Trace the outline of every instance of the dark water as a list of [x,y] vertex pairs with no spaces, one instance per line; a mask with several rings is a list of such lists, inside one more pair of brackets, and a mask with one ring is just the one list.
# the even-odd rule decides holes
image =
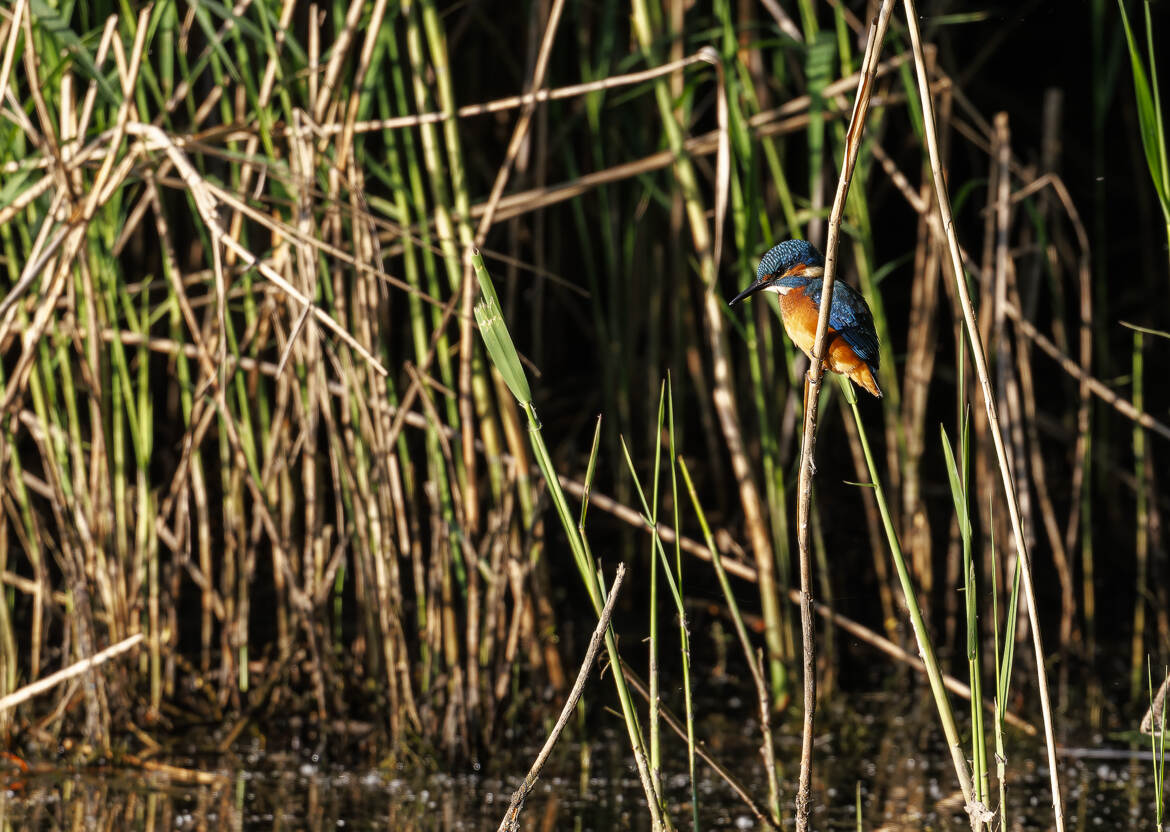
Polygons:
[[[535,748],[499,754],[491,769],[425,776],[403,770],[325,765],[308,756],[252,753],[197,764],[216,779],[204,784],[183,782],[162,774],[46,774],[8,779],[0,796],[0,831],[30,829],[95,830],[380,830],[491,832],[497,828],[516,783],[531,763]],[[858,787],[864,830],[967,830],[931,703],[883,693],[829,706],[819,722],[814,785],[817,829],[855,830]],[[612,730],[588,743],[565,742],[548,766],[520,821],[530,831],[649,829],[641,792],[616,716]],[[1132,748],[1125,740],[1089,736],[1082,745],[1069,744],[1060,761],[1068,830],[1154,830],[1154,792],[1148,740]],[[732,697],[707,714],[699,727],[713,755],[743,781],[761,805],[768,795],[758,754],[758,728],[750,713],[752,705]],[[1047,829],[1052,827],[1046,758],[1038,741],[1013,731],[1008,745],[1008,829]],[[698,787],[701,829],[763,829],[727,784],[700,763]],[[690,829],[690,797],[684,744],[664,736],[664,778],[676,826]],[[781,772],[782,810],[789,817],[799,749],[799,715],[776,727],[777,753],[788,764]],[[194,769],[192,760],[175,759],[174,764]]]

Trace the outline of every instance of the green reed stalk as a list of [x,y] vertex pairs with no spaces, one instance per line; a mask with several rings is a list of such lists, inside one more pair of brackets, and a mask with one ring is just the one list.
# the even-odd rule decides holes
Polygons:
[[[665,385],[660,394],[655,436],[655,455],[653,471],[653,495],[645,520],[653,531],[649,545],[650,575],[649,634],[649,666],[648,670],[649,704],[649,734],[652,776],[656,787],[661,795],[662,791],[660,719],[660,688],[658,654],[658,588],[657,527],[658,493],[661,455],[661,444],[660,437],[664,415],[664,399]],[[640,495],[641,486],[631,460],[623,436],[621,446],[632,476]]]
[[951,492],[961,537],[964,578],[964,600],[966,615],[966,652],[968,663],[972,727],[972,758],[975,799],[986,804],[988,797],[988,775],[982,701],[982,677],[980,657],[980,642],[978,622],[976,572],[972,557],[972,527],[968,506],[969,472],[969,422],[964,418],[961,435],[960,460],[957,465],[944,426],[940,424],[941,441],[947,466]]
[[[1004,728],[1007,696],[1009,690],[1014,657],[1019,595],[1022,566],[1018,558],[1011,585],[1010,598],[1004,629],[1003,647],[1002,654],[999,625],[997,576],[999,572],[994,534],[989,534],[992,568],[993,630],[996,665],[995,708],[994,717],[996,757],[996,773],[999,789],[1000,829],[1007,829],[1006,806],[1006,754],[1004,742]],[[993,520],[994,502],[989,499],[989,515]]]
[[851,407],[888,541],[916,638],[957,776],[967,804],[971,806],[974,795],[971,777],[962,748],[950,703],[942,679],[942,674],[936,658],[933,645],[925,625],[907,565],[904,558],[868,441],[867,435],[857,405],[857,398],[851,382],[845,376],[838,376],[844,394]]
[[[440,239],[451,278],[453,290],[461,292],[460,342],[463,346],[460,356],[459,384],[463,463],[468,472],[464,484],[464,509],[471,527],[476,528],[479,509],[476,503],[475,454],[471,402],[465,403],[466,398],[473,399],[485,456],[496,470],[489,469],[493,497],[499,502],[502,471],[498,462],[503,451],[500,442],[501,429],[492,402],[486,366],[476,348],[470,319],[466,314],[474,294],[469,271],[465,276],[462,261],[455,248],[455,238],[447,239],[441,232]],[[444,141],[447,153],[450,193],[452,198],[453,220],[458,232],[458,244],[465,249],[473,243],[474,234],[471,222],[470,196],[458,120],[450,117],[442,122]],[[456,107],[446,36],[434,0],[420,0],[421,14],[431,61],[430,75],[435,79],[438,103],[444,112],[453,113]]]
[[1147,67],[1129,20],[1124,0],[1118,0],[1130,59],[1136,99],[1141,139],[1152,183],[1163,213],[1168,243],[1170,240],[1170,155],[1168,151],[1166,125],[1164,119],[1158,82],[1150,1],[1144,0],[1143,4],[1146,32]]
[[700,502],[685,460],[679,455],[675,455],[700,526],[716,575],[757,690],[764,758],[769,790],[769,808],[773,823],[778,827],[781,821],[780,812],[779,784],[775,764],[776,760],[770,724],[771,707],[769,697],[769,688],[765,678],[763,664],[752,645],[740,609],[723,564],[721,555],[716,545],[705,514]]
[[[696,775],[696,761],[694,731],[694,706],[690,667],[689,632],[684,618],[680,617],[680,648],[683,652],[684,693],[688,734],[688,767],[691,786],[692,824],[695,832],[699,831],[698,806],[698,785]],[[667,387],[669,450],[671,465],[671,501],[674,529],[680,529],[680,506],[678,482],[676,431],[673,402],[672,376],[667,375]],[[681,596],[683,589],[681,539],[675,534],[675,578]]]
[[[670,396],[669,381],[665,381],[661,390],[656,434],[652,499],[648,501],[625,442],[622,440],[622,450],[643,510],[643,518],[652,532],[652,547],[651,558],[661,560],[667,583],[674,601],[679,622],[680,647],[687,729],[688,763],[692,794],[692,821],[695,832],[699,829],[695,767],[694,709],[691,686],[689,634],[682,591],[681,554],[676,551],[676,572],[672,569],[659,535],[657,512],[659,478],[661,463],[662,431],[666,402]],[[673,407],[670,403],[671,459],[674,460],[673,441]],[[677,483],[672,463],[672,486],[677,497]],[[652,599],[656,599],[656,594],[652,592]],[[652,575],[656,571],[652,565]]]
[[[433,201],[433,219],[448,277],[451,291],[459,291],[462,271],[455,228],[451,213],[450,183],[440,147],[439,131],[434,124],[424,123],[418,129],[425,169],[429,175]],[[412,80],[415,103],[420,112],[428,112],[434,105],[425,80],[428,70],[423,51],[423,37],[417,14],[412,11],[413,3],[406,3],[402,10],[406,22],[406,36],[407,50],[412,71]],[[468,493],[466,486],[467,476],[461,455],[455,454],[460,491]],[[445,73],[450,69],[444,64],[440,69]],[[408,169],[415,172],[419,166],[411,165]],[[437,292],[437,284],[431,287],[433,292]],[[469,414],[460,412],[461,419]],[[426,203],[415,201],[420,206]]]
[[[1166,702],[1170,696],[1163,696],[1161,700],[1161,714],[1154,714],[1155,701],[1151,660],[1147,653],[1147,674],[1151,724],[1151,749],[1155,798],[1155,819],[1154,828],[1155,832],[1162,832],[1165,813],[1165,744],[1167,731],[1166,720]],[[1170,668],[1163,671],[1170,677]]]
[[[1149,527],[1146,464],[1146,431],[1135,421],[1132,426],[1132,441],[1136,498],[1135,585],[1131,655],[1130,699],[1136,701],[1140,693],[1141,658],[1144,653],[1144,643],[1146,624],[1146,599],[1150,594],[1148,586]],[[1144,411],[1144,382],[1143,333],[1134,330],[1132,353],[1132,383],[1134,408],[1140,413]]]

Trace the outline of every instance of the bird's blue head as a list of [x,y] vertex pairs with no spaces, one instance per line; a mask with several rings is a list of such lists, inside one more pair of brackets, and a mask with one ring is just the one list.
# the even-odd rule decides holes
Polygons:
[[824,257],[813,245],[804,240],[792,239],[778,244],[768,251],[760,261],[755,281],[729,302],[731,306],[751,295],[762,290],[781,292],[803,287],[813,280],[824,276]]

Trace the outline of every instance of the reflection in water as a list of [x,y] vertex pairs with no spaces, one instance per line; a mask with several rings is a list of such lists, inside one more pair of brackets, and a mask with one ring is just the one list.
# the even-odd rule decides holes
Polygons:
[[[532,759],[528,751],[495,763],[497,772],[420,778],[374,769],[328,769],[285,757],[256,757],[251,770],[240,770],[239,758],[203,766],[217,775],[211,783],[191,784],[156,774],[102,773],[27,776],[6,781],[0,794],[0,831],[54,829],[72,832],[147,830],[399,830],[403,832],[495,832],[514,786]],[[856,830],[855,798],[859,782],[865,830],[966,830],[966,825],[930,702],[908,706],[887,696],[854,699],[849,706],[828,706],[817,741],[816,780],[817,829]],[[564,742],[521,815],[521,828],[530,832],[648,830],[640,787],[618,732],[598,737],[589,748]],[[1103,751],[1104,739],[1094,738],[1092,751],[1071,750],[1062,757],[1070,829],[1125,829],[1152,826],[1152,788],[1148,755]],[[1045,756],[1037,743],[1017,736],[1009,749],[1008,830],[1049,828],[1051,816]],[[757,728],[751,719],[751,706],[733,700],[701,723],[700,735],[713,738],[707,747],[758,795],[766,794],[755,744]],[[702,829],[752,829],[758,826],[726,784],[702,771],[699,788]],[[685,748],[671,743],[663,753],[669,771],[663,778],[674,819],[688,827],[690,790],[685,777]],[[789,765],[781,770],[784,810],[789,810],[799,748],[798,723],[777,726],[778,753]]]

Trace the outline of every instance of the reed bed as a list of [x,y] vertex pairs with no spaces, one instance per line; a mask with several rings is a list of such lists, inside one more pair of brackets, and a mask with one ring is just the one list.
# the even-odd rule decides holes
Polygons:
[[[1040,712],[1051,754],[1071,695],[1085,696],[1092,725],[1120,718],[1103,680],[1121,673],[1140,713],[1170,643],[1162,482],[1170,428],[1165,384],[1167,261],[1158,254],[1170,187],[1151,18],[1093,4],[1093,30],[1125,33],[1130,72],[1094,40],[1090,148],[1063,146],[1069,104],[1053,89],[1035,113],[979,110],[988,92],[959,66],[951,32],[980,19],[918,18],[909,2],[865,50],[877,3],[574,4],[543,0],[507,16],[425,0],[324,5],[255,0],[234,6],[161,0],[132,14],[124,4],[15,2],[0,13],[0,582],[0,698],[133,638],[134,648],[0,711],[6,742],[32,757],[69,742],[79,761],[159,752],[175,734],[199,730],[201,749],[227,751],[249,736],[274,739],[293,722],[311,747],[414,766],[459,765],[514,746],[566,701],[586,636],[597,624],[614,690],[583,673],[572,695],[613,705],[624,722],[654,828],[699,827],[697,773],[704,765],[731,782],[763,825],[780,827],[793,800],[773,739],[800,693],[809,709],[855,652],[839,635],[847,631],[928,677],[973,828],[996,828],[1012,772],[1004,736]],[[834,274],[866,294],[881,338],[880,402],[814,382],[805,422],[805,360],[784,336],[772,300],[730,313],[726,305],[770,245],[791,236],[826,243]],[[708,638],[687,601],[698,596],[727,611],[758,708],[768,795],[750,795],[696,733]],[[1112,132],[1150,171],[1133,185],[1139,230],[1117,235],[1117,198],[1092,183],[1116,166],[1101,144],[1115,98],[1131,129]],[[689,806],[670,806],[663,785],[671,772],[688,776]],[[603,609],[618,563],[630,568],[620,604]],[[829,648],[830,663],[799,662],[802,624],[806,642]],[[1051,756],[1053,814],[1061,825],[1059,762]],[[970,700],[970,720],[955,722],[954,697]],[[804,782],[817,779],[810,732]],[[859,88],[870,110],[850,126]],[[610,712],[586,707],[585,730]]]

